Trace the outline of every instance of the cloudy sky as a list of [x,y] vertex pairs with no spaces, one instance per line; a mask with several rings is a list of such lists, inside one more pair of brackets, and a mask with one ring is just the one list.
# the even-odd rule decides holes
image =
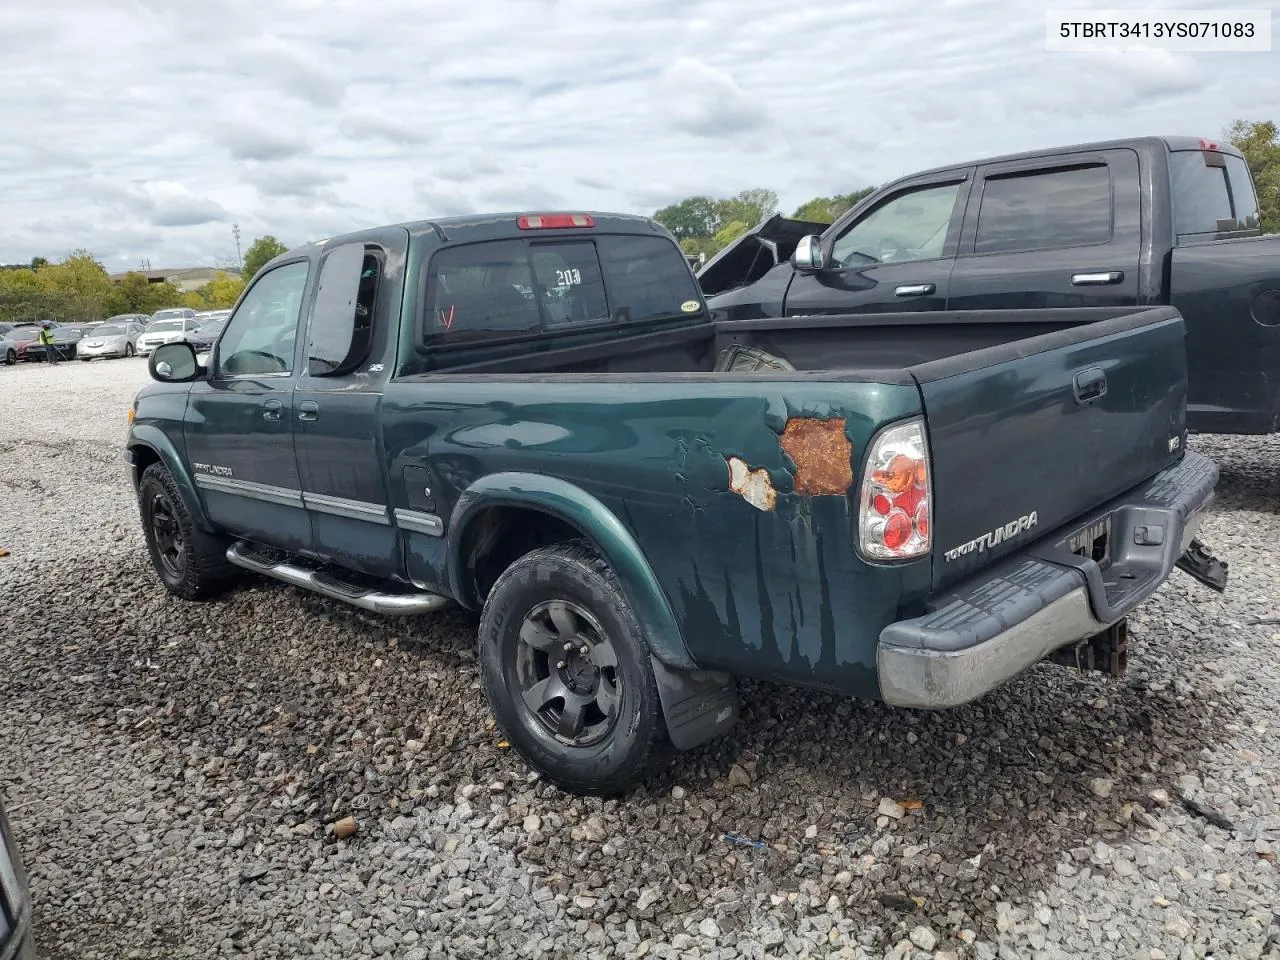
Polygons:
[[[1032,0],[365,0],[45,0],[0,5],[0,262],[19,262],[84,246],[115,270],[150,260],[154,267],[234,262],[233,222],[246,241],[269,231],[288,245],[366,225],[483,210],[582,208],[644,212],[695,193],[725,195],[756,185],[776,189],[787,212],[813,195],[843,192],[932,165],[1025,148],[1146,133],[1218,135],[1233,118],[1280,119],[1280,52],[1171,54],[1158,51],[1099,54],[1045,52],[1045,5]],[[1128,8],[1275,7],[1278,1],[1162,3],[1129,0]]]

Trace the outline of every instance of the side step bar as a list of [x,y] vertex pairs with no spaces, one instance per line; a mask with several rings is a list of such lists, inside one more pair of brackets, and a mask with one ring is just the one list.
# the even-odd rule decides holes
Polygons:
[[435,611],[452,604],[448,598],[433,594],[420,592],[386,592],[345,582],[327,573],[316,571],[290,561],[275,561],[256,555],[253,546],[240,540],[229,547],[226,554],[227,560],[237,566],[379,614],[390,615],[416,615]]

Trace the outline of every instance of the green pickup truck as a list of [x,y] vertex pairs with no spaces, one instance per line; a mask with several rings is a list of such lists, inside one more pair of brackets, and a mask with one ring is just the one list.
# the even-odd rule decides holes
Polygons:
[[1213,463],[1185,449],[1186,366],[1183,321],[1172,307],[1030,310],[1020,325],[1007,312],[930,312],[928,338],[912,313],[714,321],[681,250],[662,227],[644,218],[605,214],[507,214],[436,220],[373,229],[302,247],[272,260],[252,281],[208,355],[182,342],[159,346],[149,361],[154,380],[135,400],[126,448],[151,559],[167,590],[190,601],[214,596],[246,569],[382,614],[426,614],[450,603],[480,611],[479,660],[485,692],[500,729],[531,765],[565,790],[614,794],[635,783],[669,744],[686,750],[730,729],[738,714],[736,675],[814,686],[912,708],[943,708],[971,701],[1046,657],[1115,673],[1125,668],[1125,616],[1178,566],[1220,589],[1227,571],[1193,538],[1218,476]]

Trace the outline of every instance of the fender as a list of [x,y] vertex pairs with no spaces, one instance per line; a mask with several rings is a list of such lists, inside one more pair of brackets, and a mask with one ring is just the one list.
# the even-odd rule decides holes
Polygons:
[[448,530],[448,577],[453,596],[461,598],[464,562],[461,553],[467,526],[483,509],[493,506],[522,506],[554,516],[576,528],[592,541],[614,569],[656,659],[672,667],[689,670],[697,668],[686,647],[672,609],[644,555],[631,533],[602,502],[577,486],[557,478],[521,472],[504,472],[482,477],[462,492],[451,514]]
[[130,465],[135,492],[142,474],[138,467],[135,452],[138,448],[145,448],[157,455],[171,473],[185,505],[197,527],[207,532],[218,532],[209,521],[201,501],[197,494],[193,479],[189,470],[168,436],[158,427],[148,424],[135,422],[128,438],[125,453],[126,460]]

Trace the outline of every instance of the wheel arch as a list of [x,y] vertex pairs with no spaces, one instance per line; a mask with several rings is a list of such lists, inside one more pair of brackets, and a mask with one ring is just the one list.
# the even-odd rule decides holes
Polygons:
[[170,472],[193,522],[201,529],[207,532],[217,532],[207,517],[190,472],[167,435],[153,425],[134,425],[126,447],[125,457],[130,466],[130,477],[136,494],[143,474],[148,467],[156,463],[162,463]]
[[634,536],[600,500],[578,486],[558,478],[513,472],[488,475],[474,483],[462,493],[451,515],[448,528],[448,575],[452,595],[464,606],[478,610],[487,591],[504,568],[528,550],[518,549],[532,540],[530,548],[575,537],[586,539],[610,563],[656,658],[671,667],[696,670],[669,602]]

